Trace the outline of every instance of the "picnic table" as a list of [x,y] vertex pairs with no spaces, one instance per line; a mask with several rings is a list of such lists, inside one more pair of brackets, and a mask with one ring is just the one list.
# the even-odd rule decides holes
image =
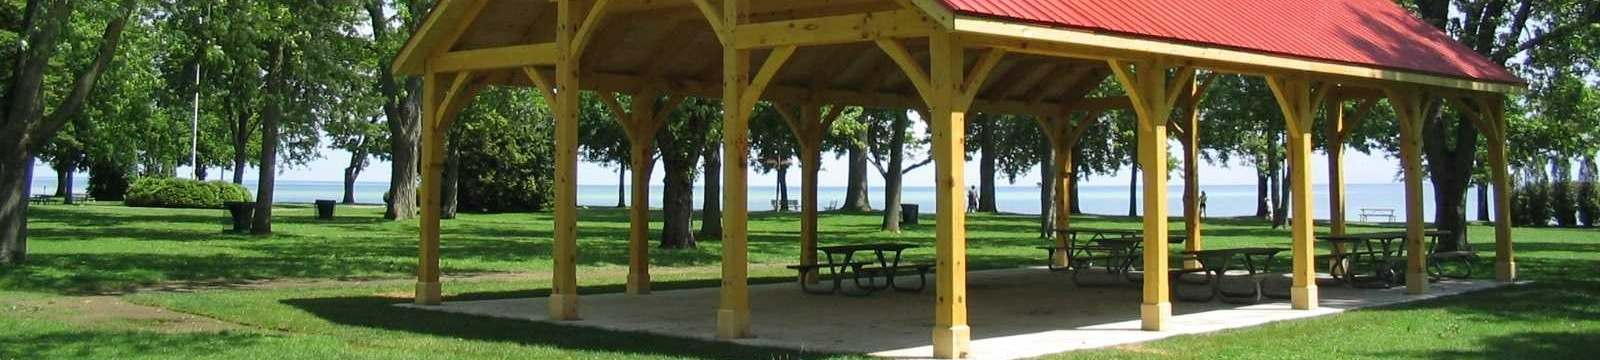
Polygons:
[[[1330,267],[1330,272],[1338,284],[1348,284],[1358,287],[1388,288],[1404,281],[1404,272],[1397,269],[1405,255],[1405,246],[1396,244],[1405,240],[1407,233],[1402,231],[1385,232],[1317,235],[1317,239],[1329,242],[1334,245],[1333,263]],[[1359,279],[1352,266],[1365,265],[1371,267],[1372,277],[1366,280]],[[1432,238],[1431,243],[1436,243],[1439,237],[1448,236],[1451,232],[1439,230],[1425,230],[1423,236]]]
[[[857,296],[866,296],[877,290],[890,289],[912,292],[924,290],[926,283],[926,275],[932,267],[926,264],[901,264],[901,256],[904,250],[918,247],[917,245],[894,243],[841,245],[817,247],[817,251],[824,253],[824,261],[817,264],[804,264],[787,266],[800,272],[800,283],[803,291],[815,294],[833,294],[838,293]],[[806,280],[806,275],[813,271],[819,271],[825,269],[832,275],[831,288],[824,290],[811,289]],[[919,283],[914,287],[896,284],[896,276],[918,274]],[[848,276],[862,292],[848,292],[843,290],[842,282]],[[855,260],[857,252],[870,252],[874,258],[864,260]],[[879,286],[876,281],[877,276],[885,277],[885,284]]]
[[[1180,300],[1191,301],[1209,301],[1220,297],[1227,302],[1259,302],[1262,298],[1261,282],[1270,274],[1273,260],[1277,254],[1288,249],[1264,247],[1249,247],[1245,248],[1212,249],[1182,252],[1187,260],[1194,260],[1200,264],[1200,269],[1174,269],[1169,272],[1174,280],[1171,285],[1175,287],[1184,282],[1184,275],[1198,274],[1202,276],[1201,281],[1196,284],[1210,287],[1206,296],[1186,297],[1177,291],[1173,291],[1174,297]],[[1231,270],[1242,270],[1244,279],[1248,282],[1250,291],[1246,292],[1230,292],[1220,286]],[[1235,267],[1240,261],[1244,262],[1242,268]]]
[[[1136,235],[1111,238],[1102,238],[1083,245],[1077,245],[1069,258],[1072,269],[1072,277],[1075,284],[1080,286],[1101,285],[1113,285],[1125,278],[1129,281],[1135,281],[1131,276],[1131,271],[1135,269],[1143,250],[1144,237]],[[1096,262],[1103,264],[1104,270],[1113,277],[1113,282],[1106,284],[1092,284],[1081,281],[1080,272],[1093,269]],[[1187,240],[1186,234],[1168,234],[1168,244],[1181,244]]]
[[50,204],[56,202],[56,199],[53,197],[45,195],[34,195],[30,197],[29,201],[31,205],[41,205]]
[[[1052,230],[1059,236],[1067,239],[1065,248],[1054,244],[1036,247],[1047,251],[1047,267],[1052,270],[1065,270],[1071,267],[1074,261],[1072,259],[1083,253],[1081,246],[1093,243],[1100,240],[1133,237],[1142,234],[1142,230],[1134,229],[1106,229],[1084,228],[1057,228]],[[1054,261],[1057,252],[1065,253],[1068,259],[1067,266],[1057,266]]]

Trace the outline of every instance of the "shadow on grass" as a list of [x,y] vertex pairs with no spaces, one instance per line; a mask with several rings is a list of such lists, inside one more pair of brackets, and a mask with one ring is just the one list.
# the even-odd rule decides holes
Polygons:
[[[702,359],[802,359],[851,357],[841,354],[819,353],[767,347],[760,347],[635,332],[623,332],[549,323],[449,313],[393,306],[407,301],[383,297],[357,296],[349,297],[290,299],[281,302],[335,323],[353,326],[403,331],[427,335],[482,341],[506,342],[523,345],[556,347],[565,350],[637,354]],[[539,297],[549,295],[548,289],[538,290],[460,294],[446,299],[452,301]],[[652,283],[654,289],[663,290],[717,286],[719,281],[712,279]],[[589,294],[623,291],[620,284],[581,288],[580,293]],[[786,278],[753,278],[752,283],[792,281]]]
[[1514,334],[1490,337],[1482,341],[1481,350],[1444,349],[1429,351],[1407,351],[1371,354],[1376,357],[1395,357],[1441,359],[1572,359],[1593,358],[1596,344],[1600,344],[1600,334],[1575,332],[1520,332]]
[[74,331],[70,332],[51,332],[0,337],[0,343],[7,344],[0,347],[0,358],[13,359],[77,358],[84,359],[109,359],[157,356],[177,358],[196,358],[212,356],[232,350],[249,347],[271,335],[227,332],[217,333],[173,334],[153,332],[116,332]]

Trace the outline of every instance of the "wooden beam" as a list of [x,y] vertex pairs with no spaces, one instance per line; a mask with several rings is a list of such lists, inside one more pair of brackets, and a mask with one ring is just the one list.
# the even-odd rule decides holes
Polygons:
[[719,39],[720,43],[726,45],[731,43],[727,36],[728,32],[722,18],[722,10],[709,2],[709,0],[691,0],[695,6],[701,13]]
[[1003,59],[1006,53],[1004,50],[997,48],[989,48],[979,59],[970,72],[966,74],[965,79],[961,85],[957,99],[957,105],[962,108],[969,108],[982,86],[988,78],[997,64]]
[[555,124],[554,190],[555,198],[553,206],[554,216],[552,250],[552,284],[548,310],[550,319],[560,321],[579,320],[579,295],[577,291],[577,221],[576,192],[578,134],[581,56],[577,27],[582,16],[574,1],[560,1],[557,7],[557,40],[559,56],[555,71],[553,97],[550,104]]
[[892,39],[879,39],[875,41],[878,45],[901,70],[908,79],[922,96],[925,103],[932,104],[934,99],[926,97],[934,92],[928,72],[922,66],[899,41]]
[[557,58],[556,44],[550,43],[544,43],[457,51],[439,54],[429,61],[434,71],[443,72],[474,71],[491,70],[535,66],[555,65]]
[[743,49],[752,49],[785,46],[812,46],[865,41],[901,37],[916,37],[925,36],[936,29],[936,25],[917,10],[897,10],[778,21],[740,25],[734,28],[738,35],[733,46]]
[[1112,71],[1127,93],[1138,117],[1139,129],[1139,163],[1145,171],[1143,180],[1144,200],[1143,234],[1144,238],[1143,264],[1145,271],[1143,282],[1143,299],[1141,307],[1141,328],[1148,331],[1159,331],[1165,329],[1171,314],[1169,274],[1167,270],[1169,258],[1168,244],[1167,161],[1167,125],[1172,112],[1166,93],[1170,86],[1165,73],[1175,65],[1164,61],[1144,61],[1134,62],[1112,59],[1107,61]]
[[555,95],[553,83],[537,69],[533,67],[523,67],[523,74],[534,84],[546,101],[553,104],[555,100]]
[[612,0],[594,0],[593,5],[588,8],[585,18],[573,36],[571,46],[569,50],[572,57],[581,58],[595,32],[603,25],[608,6],[611,4]]
[[[749,122],[752,107],[746,105],[750,98],[760,98],[759,91],[753,91],[749,77],[751,51],[734,48],[725,44],[722,54],[723,102],[734,106],[724,106],[723,132],[724,160],[723,177],[723,224],[721,277],[722,282],[716,319],[716,338],[734,339],[751,337],[750,312],[748,282],[748,216]],[[728,38],[734,37],[731,28],[738,25],[748,13],[749,0],[726,0],[723,5],[722,22]],[[768,64],[778,65],[769,58]]]
[[475,75],[471,71],[457,73],[447,91],[443,94],[437,113],[431,117],[434,121],[428,125],[435,127],[438,131],[445,132],[454,124],[456,114],[469,103],[474,94],[472,82]]
[[1491,136],[1487,139],[1490,162],[1491,180],[1493,184],[1495,215],[1495,277],[1497,281],[1505,283],[1515,282],[1517,275],[1517,268],[1512,237],[1510,187],[1509,165],[1507,159],[1506,116],[1504,106],[1504,97],[1499,95],[1482,96],[1483,113],[1491,130],[1484,133]]
[[797,46],[782,46],[772,50],[755,76],[750,80],[749,89],[740,102],[740,106],[744,108],[753,108],[759,100],[761,95],[783,67],[796,51]]
[[439,2],[429,14],[420,27],[414,32],[414,36],[402,47],[391,66],[396,75],[424,75],[428,59],[439,53],[449,51],[461,35],[479,14],[489,0],[448,0]]
[[422,133],[420,137],[421,165],[420,211],[419,228],[419,260],[414,301],[416,305],[431,306],[440,305],[442,297],[440,278],[441,273],[439,256],[440,230],[439,183],[442,178],[443,152],[444,138],[435,125],[442,96],[440,89],[444,86],[442,76],[434,73],[423,77],[422,92]]

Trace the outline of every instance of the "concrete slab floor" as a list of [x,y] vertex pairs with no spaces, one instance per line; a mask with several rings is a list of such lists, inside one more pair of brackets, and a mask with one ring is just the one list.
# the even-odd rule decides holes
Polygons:
[[[1157,332],[1140,331],[1139,315],[1140,291],[1135,285],[1119,287],[1075,287],[1066,273],[1029,268],[969,272],[969,316],[972,330],[971,359],[1018,359],[1076,350],[1143,342],[1174,336],[1247,327],[1272,322],[1332,314],[1348,310],[1407,302],[1493,288],[1503,284],[1488,280],[1446,280],[1432,283],[1428,295],[1405,295],[1403,286],[1389,289],[1356,289],[1345,286],[1320,286],[1321,308],[1309,311],[1291,310],[1287,300],[1272,300],[1251,306],[1220,302],[1174,302],[1169,330]],[[757,338],[730,340],[735,343],[824,352],[855,353],[894,358],[925,358],[931,356],[934,296],[932,286],[920,293],[880,291],[868,297],[805,294],[793,283],[750,286],[752,328]],[[580,309],[583,320],[559,323],[567,325],[713,339],[719,290],[715,288],[659,291],[649,295],[603,294],[582,296]],[[439,306],[419,308],[446,312],[546,322],[547,302],[545,298],[519,299],[449,302]]]

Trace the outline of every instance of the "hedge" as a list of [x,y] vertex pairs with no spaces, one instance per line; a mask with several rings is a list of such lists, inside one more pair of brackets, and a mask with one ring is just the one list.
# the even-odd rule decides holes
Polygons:
[[141,178],[134,181],[128,190],[125,199],[125,205],[133,207],[200,208],[222,208],[224,203],[238,201],[251,201],[250,191],[241,185],[220,181],[205,182],[196,180],[173,178]]

